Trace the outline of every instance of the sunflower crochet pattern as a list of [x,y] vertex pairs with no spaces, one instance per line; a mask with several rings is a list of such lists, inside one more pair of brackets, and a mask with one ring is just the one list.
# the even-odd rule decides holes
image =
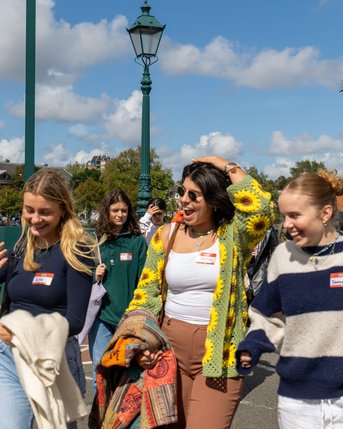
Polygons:
[[[251,251],[262,238],[274,220],[274,209],[270,193],[266,192],[255,179],[248,175],[241,181],[228,187],[227,191],[230,198],[235,207],[235,215],[231,222],[218,228],[217,235],[219,242],[220,273],[217,279],[210,316],[210,321],[207,328],[207,336],[205,344],[205,353],[203,357],[203,374],[207,377],[235,377],[239,375],[236,370],[236,364],[235,353],[239,342],[243,340],[248,316],[247,311],[247,302],[243,280],[246,272],[246,265],[251,257]],[[164,254],[161,236],[161,229],[159,229],[152,238],[148,251],[146,263],[133,298],[126,311],[139,310],[147,310],[158,318],[162,305],[162,298],[160,294],[162,275],[164,268]]]

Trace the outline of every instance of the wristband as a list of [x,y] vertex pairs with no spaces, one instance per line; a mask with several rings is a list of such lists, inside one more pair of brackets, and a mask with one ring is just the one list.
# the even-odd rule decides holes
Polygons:
[[224,168],[224,172],[227,174],[235,174],[238,168],[239,170],[240,168],[237,164],[232,162],[228,162],[225,166]]

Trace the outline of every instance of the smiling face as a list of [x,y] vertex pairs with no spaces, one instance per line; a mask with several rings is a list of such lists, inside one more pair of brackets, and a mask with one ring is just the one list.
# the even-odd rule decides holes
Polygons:
[[302,194],[298,192],[286,189],[281,194],[279,198],[279,210],[284,219],[283,226],[292,237],[293,241],[298,247],[313,246],[318,246],[327,244],[333,240],[336,232],[334,231],[328,235],[325,230],[325,224],[329,222],[332,216],[332,206],[328,205],[321,209],[313,205],[309,196]]
[[[212,207],[206,202],[202,192],[198,185],[189,178],[188,177],[183,181],[184,195],[179,198],[179,202],[183,210],[184,216],[184,221],[187,225],[192,226],[195,230],[204,231],[211,229],[213,226],[213,215],[214,211]],[[194,192],[197,198],[193,202],[189,197],[189,192]]]
[[36,237],[38,245],[50,245],[56,242],[60,237],[60,226],[61,220],[64,214],[64,211],[58,203],[47,199],[39,195],[36,195],[30,192],[25,192],[23,199],[23,217],[31,231],[32,235]]
[[116,232],[120,232],[127,220],[128,216],[128,207],[126,203],[122,201],[118,201],[118,202],[111,204],[109,208],[109,214],[108,212],[109,221],[114,225]]

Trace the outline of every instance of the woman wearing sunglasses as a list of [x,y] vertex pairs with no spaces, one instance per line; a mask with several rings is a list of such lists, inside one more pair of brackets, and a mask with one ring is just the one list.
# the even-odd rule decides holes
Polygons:
[[[127,311],[137,310],[147,310],[158,318],[162,309],[161,286],[164,275],[168,287],[164,295],[164,314],[162,329],[173,345],[178,365],[178,423],[169,427],[181,429],[196,429],[204,427],[204,422],[209,422],[212,429],[229,429],[243,390],[243,379],[236,371],[235,353],[238,343],[243,339],[247,320],[247,305],[243,279],[252,249],[263,237],[273,220],[273,206],[270,201],[270,195],[261,188],[258,182],[248,175],[236,164],[216,156],[197,158],[183,169],[182,184],[178,190],[179,201],[183,214],[183,221],[164,225],[152,238],[145,266],[133,298]],[[140,366],[148,370],[157,364],[162,366],[161,351],[147,350],[136,357]]]

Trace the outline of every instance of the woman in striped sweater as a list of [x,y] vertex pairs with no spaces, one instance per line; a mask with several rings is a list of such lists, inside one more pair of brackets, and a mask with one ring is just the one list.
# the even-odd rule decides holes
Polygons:
[[290,429],[343,428],[343,238],[335,229],[336,196],[343,194],[343,179],[334,172],[322,170],[317,173],[306,173],[291,181],[282,192],[279,198],[279,208],[284,220],[284,227],[293,239],[279,245],[273,253],[268,269],[267,278],[260,292],[253,301],[249,311],[251,327],[244,341],[240,343],[237,353],[238,371],[243,375],[248,374],[257,363],[262,353],[279,351],[280,356],[276,369],[280,377],[278,415],[280,429]]

